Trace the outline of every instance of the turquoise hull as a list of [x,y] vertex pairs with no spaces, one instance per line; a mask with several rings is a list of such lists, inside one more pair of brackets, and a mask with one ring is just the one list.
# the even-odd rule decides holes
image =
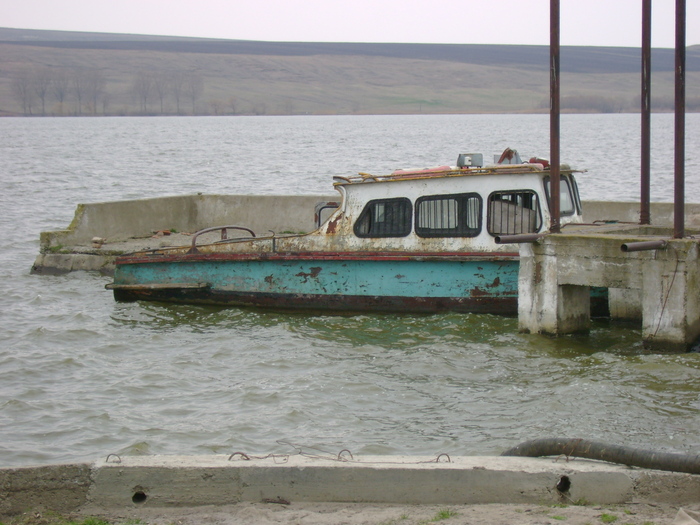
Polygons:
[[477,256],[386,254],[324,254],[211,255],[197,254],[174,256],[161,255],[124,257],[118,258],[113,287],[116,299],[124,301],[147,300],[239,306],[346,311],[385,311],[418,312],[453,311],[510,314],[517,314],[518,266],[517,257],[499,255],[495,257]]

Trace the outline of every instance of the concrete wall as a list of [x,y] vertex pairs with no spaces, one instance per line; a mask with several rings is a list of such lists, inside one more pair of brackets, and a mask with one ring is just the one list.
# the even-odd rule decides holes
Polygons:
[[[601,220],[613,220],[623,222],[639,223],[640,211],[640,204],[628,202],[586,201],[582,203],[584,222],[591,222]],[[652,224],[656,226],[673,227],[673,203],[651,203],[650,215]],[[700,228],[700,203],[685,203],[685,210],[686,228],[695,229]]]
[[85,204],[78,204],[73,220],[66,230],[41,233],[41,251],[59,247],[69,247],[89,243],[93,237],[107,238],[111,242],[125,240],[132,237],[149,236],[156,231],[173,229],[183,232],[195,232],[206,227],[226,225],[238,225],[252,228],[255,232],[310,231],[314,229],[314,207],[319,201],[338,200],[340,195],[322,196],[228,195],[197,195],[165,197]]

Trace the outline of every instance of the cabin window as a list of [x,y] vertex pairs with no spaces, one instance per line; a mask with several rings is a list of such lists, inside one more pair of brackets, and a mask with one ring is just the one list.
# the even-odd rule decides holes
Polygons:
[[481,227],[481,212],[482,204],[481,197],[474,193],[464,194],[441,195],[422,197],[417,200],[415,214],[416,234],[422,237],[473,237],[479,234]]
[[490,194],[488,200],[488,232],[493,235],[509,235],[529,233],[534,233],[540,230],[542,221],[538,196],[535,192],[527,190],[520,190],[516,191],[501,191]]
[[[581,209],[577,188],[574,180],[572,185],[569,181],[568,177],[562,176],[560,179],[560,216],[569,216],[574,214]],[[550,179],[548,178],[544,181],[547,198],[551,204],[550,191]]]
[[412,224],[412,208],[411,201],[406,198],[371,200],[364,208],[354,226],[354,232],[359,237],[401,237],[406,236],[411,232]]

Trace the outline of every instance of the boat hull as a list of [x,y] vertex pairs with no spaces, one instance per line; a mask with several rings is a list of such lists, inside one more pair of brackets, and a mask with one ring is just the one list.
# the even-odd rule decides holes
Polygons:
[[518,261],[517,255],[447,254],[323,254],[214,255],[197,254],[174,256],[158,255],[120,258],[117,262],[115,281],[111,286],[118,301],[142,300],[229,306],[247,306],[282,309],[350,312],[367,311],[408,312],[433,312],[448,311],[517,315]]

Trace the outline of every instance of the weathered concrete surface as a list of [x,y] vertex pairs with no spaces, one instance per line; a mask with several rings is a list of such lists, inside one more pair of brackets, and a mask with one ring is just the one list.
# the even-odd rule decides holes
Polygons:
[[19,514],[31,509],[48,509],[60,512],[68,512],[76,510],[86,504],[88,493],[91,483],[91,466],[87,464],[70,464],[66,465],[52,465],[36,467],[4,469],[0,469],[0,515],[9,516]]
[[679,505],[698,502],[700,495],[700,476],[634,469],[600,462],[559,458],[471,457],[439,458],[388,456],[370,456],[357,459],[337,460],[297,455],[278,455],[246,459],[242,456],[166,456],[112,457],[92,464],[33,467],[0,470],[0,515],[12,515],[32,509],[102,514],[112,509],[213,506],[233,505],[243,502],[332,502],[390,504],[503,504],[587,501],[592,504],[617,504],[641,500]]

